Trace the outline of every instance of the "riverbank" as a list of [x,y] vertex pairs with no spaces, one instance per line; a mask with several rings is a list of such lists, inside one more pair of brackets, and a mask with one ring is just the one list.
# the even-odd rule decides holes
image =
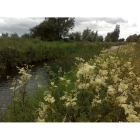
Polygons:
[[17,38],[19,39],[5,38],[0,38],[0,70],[6,70],[4,69],[11,70],[9,69],[14,68],[17,66],[23,66],[23,64],[32,64],[37,62],[46,60],[48,61],[52,60],[61,59],[73,58],[77,56],[80,57],[82,57],[87,60],[95,54],[99,54],[102,49],[105,48],[105,49],[111,46],[117,45],[121,43],[103,42],[95,42],[95,43],[80,41],[79,42],[73,41],[66,42],[62,41],[49,42],[38,40],[40,39],[23,39]]
[[[99,55],[101,51],[105,46],[108,48],[109,43],[106,43],[106,46],[105,43],[104,42],[101,46],[97,46],[100,44],[98,43],[87,43],[83,44],[86,45],[81,47],[83,48],[79,49],[79,53],[77,50],[77,55],[81,58],[81,57],[85,59],[85,60],[89,60],[89,58],[93,58],[96,54],[98,56]],[[38,93],[41,94],[42,94],[43,96],[43,90]],[[33,98],[35,97],[30,97],[30,100],[32,103],[32,99],[31,98],[35,99]],[[37,99],[36,98],[36,102],[40,103],[38,102],[40,101],[42,101]],[[73,54],[72,56],[73,58],[76,54],[75,52],[74,56]],[[29,107],[31,109],[30,107],[35,105],[32,105],[35,103],[33,102],[34,103]],[[82,42],[77,42],[77,44],[79,44]],[[67,59],[68,61],[67,63],[69,64],[69,59]],[[75,63],[74,59],[73,61],[73,65]],[[33,119],[32,119],[28,121],[33,121]],[[39,106],[36,104],[36,105],[38,108]],[[60,60],[62,59],[58,59],[56,60]],[[72,43],[71,41],[70,45]],[[65,65],[66,67],[68,66],[66,65]],[[29,103],[29,100],[28,101]],[[26,107],[28,108],[27,106]]]
[[[132,121],[131,117],[131,114],[125,115],[125,109],[122,105],[122,99],[126,98],[123,101],[127,106],[130,106],[131,101],[129,97],[134,98],[134,106],[138,101],[139,103],[139,98],[135,98],[137,95],[134,97],[132,91],[136,93],[136,89],[140,86],[134,87],[130,84],[140,85],[137,80],[140,75],[133,74],[135,70],[131,69],[133,66],[135,51],[134,46],[126,45],[119,48],[114,49],[111,51],[103,50],[100,55],[95,57],[89,61],[85,61],[84,59],[76,57],[77,64],[75,68],[70,70],[68,73],[64,73],[60,68],[59,73],[55,74],[51,73],[51,80],[48,85],[48,88],[39,91],[37,95],[41,96],[41,98],[35,97],[27,98],[24,104],[19,96],[14,97],[19,97],[14,100],[10,107],[9,117],[6,118],[5,121],[20,121],[26,122],[39,121],[60,122],[64,121],[68,122],[70,121],[75,122],[83,121],[81,122],[86,122],[90,121],[94,122],[98,121],[102,122],[115,121],[113,122],[124,121]],[[121,96],[123,92],[127,92],[127,96]],[[138,121],[139,119],[137,115],[135,115],[135,119],[134,121]],[[14,104],[15,102],[17,112],[14,112]],[[139,114],[138,108],[133,109]],[[98,93],[101,95],[98,98]],[[92,72],[89,70],[93,68]],[[87,73],[82,73],[85,71]],[[28,94],[25,95],[28,97]],[[103,112],[100,110],[104,110]],[[119,116],[116,114],[120,114]],[[88,109],[84,108],[87,107]]]

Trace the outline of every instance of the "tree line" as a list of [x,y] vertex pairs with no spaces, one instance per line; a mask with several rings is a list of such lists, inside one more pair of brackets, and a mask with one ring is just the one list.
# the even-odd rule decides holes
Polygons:
[[[27,33],[23,34],[20,38],[39,38],[44,41],[53,41],[65,39],[66,40],[76,40],[74,41],[86,40],[92,42],[100,42],[104,41],[109,42],[124,42],[125,40],[126,39],[122,38],[119,39],[120,29],[120,25],[117,24],[113,32],[108,32],[105,38],[102,37],[104,36],[98,35],[98,31],[94,31],[88,28],[82,31],[84,32],[80,33],[82,32],[76,32],[68,33],[74,28],[75,24],[75,18],[57,18],[53,17],[55,18],[46,18],[39,24],[29,29],[29,33]],[[140,35],[137,36],[135,33],[134,35],[130,35],[126,40],[128,42],[137,42],[139,39],[140,41]],[[14,33],[10,35],[7,33],[2,33],[2,37],[19,38],[18,34],[16,33]]]

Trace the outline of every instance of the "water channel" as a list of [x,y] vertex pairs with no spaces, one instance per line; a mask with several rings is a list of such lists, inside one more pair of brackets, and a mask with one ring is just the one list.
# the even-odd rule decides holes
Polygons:
[[[48,76],[46,69],[45,67],[44,69],[44,63],[45,63],[49,66],[51,66],[51,69],[55,72],[57,72],[60,67],[62,67],[63,71],[68,72],[74,65],[74,59],[68,59],[64,60],[60,60],[48,62],[44,62],[46,61],[36,63],[32,69],[32,76],[29,81],[27,86],[27,90],[31,93],[35,91],[38,84],[42,84],[43,83],[47,84],[48,80],[47,76]],[[15,69],[12,70],[8,72],[5,71],[5,72],[1,74],[0,81],[0,109],[5,110],[7,106],[12,99],[12,90],[10,90],[11,84],[14,78],[17,78],[21,75],[19,75],[17,70]],[[115,49],[119,47],[120,46],[112,46],[111,49]],[[8,78],[7,80],[7,76],[11,76]],[[35,78],[38,77],[38,79]]]
[[[29,81],[28,82],[27,86],[27,90],[29,93],[33,93],[36,89],[38,85],[39,83],[39,85],[43,84],[47,84],[48,82],[48,74],[46,68],[44,68],[44,63],[45,63],[49,66],[50,66],[52,71],[57,72],[61,66],[63,71],[67,72],[71,69],[74,64],[74,59],[68,59],[66,60],[60,60],[48,62],[45,61],[36,63],[35,64],[32,69],[31,75],[32,73],[32,75]],[[11,88],[11,85],[14,78],[18,78],[20,75],[18,74],[18,70],[14,69],[8,72],[6,71],[1,74],[0,81],[0,106],[2,110],[5,110],[7,106],[10,102],[12,99],[13,92],[12,91],[10,88]],[[7,80],[7,76],[9,77]]]

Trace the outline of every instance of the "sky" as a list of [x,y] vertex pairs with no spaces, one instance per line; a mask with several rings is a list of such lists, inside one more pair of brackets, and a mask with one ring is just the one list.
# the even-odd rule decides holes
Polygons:
[[[93,31],[98,31],[98,35],[102,35],[104,37],[106,36],[108,32],[110,32],[114,31],[116,25],[119,24],[120,26],[120,34],[119,38],[124,38],[126,39],[129,35],[138,34],[136,35],[140,34],[140,18],[134,18],[116,17],[75,17],[75,26],[71,32],[75,32],[77,31],[82,33],[84,29],[88,28],[92,30]],[[0,34],[2,33],[6,33],[6,32],[10,34],[12,33],[16,33],[20,36],[24,34],[25,33],[29,33],[29,29],[41,23],[44,19],[44,17],[0,17]]]

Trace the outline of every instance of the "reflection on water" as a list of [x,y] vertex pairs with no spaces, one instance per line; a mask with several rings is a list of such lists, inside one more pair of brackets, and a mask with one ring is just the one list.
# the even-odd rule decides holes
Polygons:
[[[13,94],[11,90],[10,89],[12,81],[15,78],[17,78],[21,75],[19,75],[17,70],[13,70],[9,73],[5,72],[0,78],[0,105],[2,109],[5,109],[10,101],[12,100],[12,94]],[[32,76],[28,82],[27,86],[27,90],[29,93],[33,93],[36,89],[38,85],[42,84],[46,84],[47,86],[48,81],[46,68],[44,68],[44,66],[45,60],[44,62],[40,62],[35,64],[35,65],[32,69]],[[47,65],[50,66],[51,66],[51,70],[55,71],[56,73],[61,66],[62,68],[65,72],[69,71],[74,63],[74,59],[68,59],[66,60],[62,60],[64,61],[59,60],[52,62],[47,62]],[[8,79],[7,80],[7,75],[11,77]]]
[[[32,76],[28,82],[27,87],[27,91],[30,93],[34,92],[36,89],[38,85],[38,84],[45,83],[47,84],[48,80],[47,82],[47,76],[46,69],[42,67],[36,67],[32,69]],[[2,108],[4,109],[8,104],[11,101],[12,97],[12,90],[10,90],[11,84],[13,80],[13,78],[17,78],[21,75],[16,74],[18,75],[13,74],[15,75],[10,75],[10,78],[6,80],[4,78],[4,81],[0,83],[0,105],[2,102]]]

